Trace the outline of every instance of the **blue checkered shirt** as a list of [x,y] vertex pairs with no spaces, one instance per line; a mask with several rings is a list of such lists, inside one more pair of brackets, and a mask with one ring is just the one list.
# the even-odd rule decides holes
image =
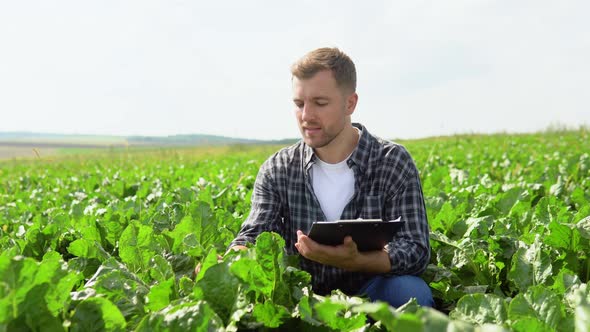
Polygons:
[[[346,163],[353,170],[355,178],[355,191],[352,198],[345,207],[340,219],[374,219],[393,220],[400,217],[405,224],[385,248],[389,255],[391,264],[391,274],[400,275],[418,275],[425,270],[430,258],[429,230],[423,196],[418,171],[410,155],[403,146],[373,136],[361,124],[352,124],[363,131],[358,145]],[[261,232],[270,231],[279,233],[286,240],[286,250],[288,254],[298,254],[294,245],[297,241],[296,230],[308,233],[313,222],[327,220],[312,189],[311,168],[317,158],[312,148],[301,141],[291,146],[280,150],[264,162],[257,176],[252,197],[251,210],[240,231],[230,246],[252,243]],[[357,294],[361,287],[374,275],[366,273],[351,272],[338,268],[317,263],[301,257],[301,268],[312,274],[312,286],[315,293],[325,294],[337,288],[348,294]]]

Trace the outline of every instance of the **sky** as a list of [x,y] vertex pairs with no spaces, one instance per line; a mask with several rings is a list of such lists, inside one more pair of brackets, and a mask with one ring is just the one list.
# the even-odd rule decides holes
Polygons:
[[590,1],[536,1],[457,0],[441,1],[228,1],[120,1],[16,1],[0,0],[0,131],[27,131],[70,134],[141,135],[209,134],[258,139],[277,139],[299,137],[292,100],[290,65],[310,50],[325,46],[338,47],[349,55],[356,64],[359,101],[352,120],[364,124],[371,133],[386,138],[413,138],[464,133],[531,132],[557,125],[574,127],[590,124]]

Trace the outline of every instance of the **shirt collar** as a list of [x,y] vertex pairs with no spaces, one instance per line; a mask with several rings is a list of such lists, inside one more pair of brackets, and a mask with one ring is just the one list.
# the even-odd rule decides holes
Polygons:
[[[362,172],[367,169],[368,162],[370,154],[370,148],[371,144],[370,135],[366,128],[362,124],[358,123],[352,123],[353,126],[361,130],[361,136],[359,140],[358,144],[348,161],[349,168],[353,164],[357,165]],[[303,142],[304,148],[303,149],[303,153],[305,169],[309,168],[317,157],[311,147],[304,143]]]

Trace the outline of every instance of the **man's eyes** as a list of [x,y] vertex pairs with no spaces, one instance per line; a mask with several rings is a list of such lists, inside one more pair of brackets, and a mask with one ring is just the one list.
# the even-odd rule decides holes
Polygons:
[[[326,101],[315,101],[314,103],[318,106],[322,107],[328,105],[328,102]],[[304,103],[298,102],[294,102],[294,103],[297,108],[302,108],[304,107]]]

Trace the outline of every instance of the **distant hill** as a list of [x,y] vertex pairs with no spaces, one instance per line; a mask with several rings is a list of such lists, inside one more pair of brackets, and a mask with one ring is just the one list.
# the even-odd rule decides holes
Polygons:
[[112,136],[90,135],[73,135],[27,132],[0,132],[0,145],[9,146],[27,146],[31,145],[56,147],[60,146],[91,147],[144,146],[190,146],[213,145],[252,144],[288,144],[296,142],[299,139],[267,140],[259,140],[200,134],[161,136]]

